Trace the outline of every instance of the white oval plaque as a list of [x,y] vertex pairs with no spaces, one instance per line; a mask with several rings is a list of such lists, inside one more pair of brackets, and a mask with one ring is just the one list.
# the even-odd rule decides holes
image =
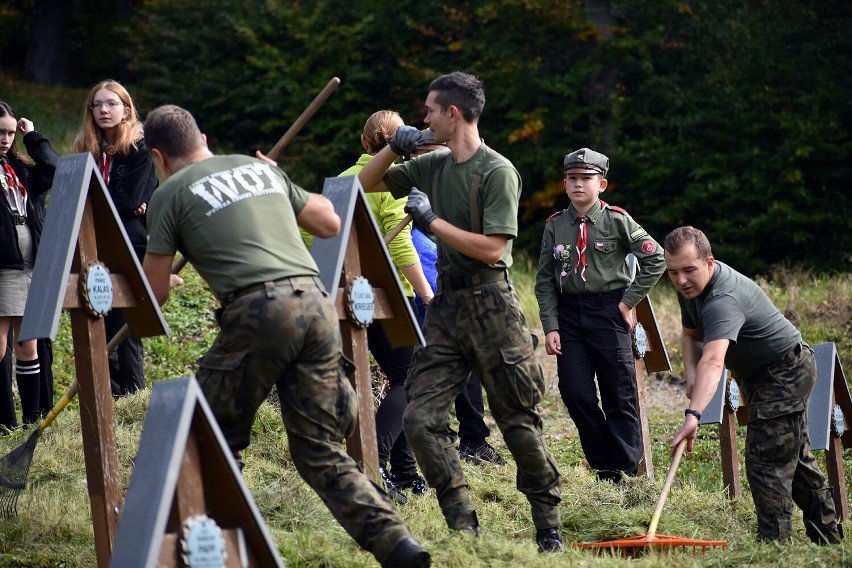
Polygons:
[[842,436],[845,431],[845,418],[842,410],[839,405],[835,404],[833,410],[833,427],[835,432],[838,436]]
[[633,335],[633,342],[634,352],[637,358],[643,358],[648,349],[648,338],[643,326],[640,323],[636,322]]
[[355,324],[361,327],[367,327],[373,322],[375,310],[375,296],[372,287],[366,278],[359,276],[354,279],[349,287],[347,304],[349,309],[350,314]]
[[182,559],[186,568],[224,568],[226,559],[225,546],[221,530],[214,520],[204,515],[199,515],[185,520],[182,527],[181,542]]
[[112,307],[114,296],[114,292],[111,277],[109,272],[105,265],[99,262],[93,262],[83,269],[81,276],[81,290],[83,298],[83,307],[94,317],[101,317],[109,313]]
[[731,380],[728,385],[728,404],[732,411],[737,411],[741,404],[741,400],[740,391],[738,384],[735,380]]

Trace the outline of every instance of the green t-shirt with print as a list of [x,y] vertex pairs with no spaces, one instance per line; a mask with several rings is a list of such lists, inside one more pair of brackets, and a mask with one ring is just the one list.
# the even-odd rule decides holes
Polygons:
[[147,252],[173,256],[178,250],[190,261],[218,298],[223,299],[231,292],[252,284],[294,276],[318,275],[319,271],[300,236],[296,218],[307,202],[309,193],[295,184],[278,168],[246,156],[218,156],[192,163],[166,180],[154,194],[147,210],[149,237]]

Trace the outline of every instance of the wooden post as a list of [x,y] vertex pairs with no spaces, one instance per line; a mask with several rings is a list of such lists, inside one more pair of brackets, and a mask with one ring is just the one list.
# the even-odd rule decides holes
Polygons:
[[723,408],[722,421],[720,425],[720,437],[723,484],[727,491],[729,499],[735,499],[742,496],[742,492],[738,452],[738,439],[736,430],[737,424],[736,410],[730,402],[733,379],[729,376],[721,378],[725,383],[728,400]]
[[90,153],[59,158],[40,251],[36,261],[20,334],[20,341],[56,336],[61,308],[69,308],[74,346],[85,463],[98,567],[105,568],[109,563],[122,504],[105,328],[102,316],[112,309],[123,309],[131,330],[139,337],[167,334],[168,329],[112,202]]
[[635,308],[634,313],[637,324],[633,334],[634,354],[634,363],[636,371],[637,393],[637,406],[641,428],[643,453],[639,468],[638,475],[646,475],[650,480],[654,478],[651,439],[647,408],[647,392],[645,382],[645,375],[654,372],[671,371],[671,365],[658,326],[650,299],[646,295]]
[[[355,370],[350,379],[358,397],[358,415],[356,432],[347,439],[347,451],[357,461],[361,461],[366,472],[378,482],[380,477],[370,366],[368,347],[367,328],[358,326],[346,315],[344,309],[340,316],[340,326],[344,353],[355,363]],[[361,261],[357,231],[352,231],[347,244],[343,275],[344,284],[348,284],[361,275]]]
[[[372,325],[381,325],[393,348],[424,343],[422,333],[409,303],[402,290],[397,274],[377,225],[370,212],[357,176],[326,179],[323,193],[332,203],[341,220],[341,232],[330,239],[314,238],[310,252],[320,270],[320,278],[326,289],[335,297],[344,352],[356,366],[351,380],[358,396],[358,426],[355,434],[347,439],[347,451],[376,482],[381,482],[379,468],[366,325],[360,318],[368,313]],[[369,308],[356,318],[353,308],[353,291],[355,282],[367,299],[358,301]]]

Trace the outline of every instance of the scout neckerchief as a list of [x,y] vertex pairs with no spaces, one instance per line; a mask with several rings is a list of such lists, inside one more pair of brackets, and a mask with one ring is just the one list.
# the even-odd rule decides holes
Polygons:
[[4,175],[0,177],[0,182],[7,200],[14,213],[21,216],[26,215],[27,191],[23,184],[21,183],[14,170],[4,156],[2,163],[4,171]]
[[115,147],[111,145],[105,145],[101,151],[101,158],[99,161],[99,170],[106,186],[109,182],[112,156],[115,152]]
[[574,269],[575,274],[580,268],[580,275],[583,281],[586,281],[585,273],[587,264],[586,256],[587,242],[587,223],[591,221],[590,217],[584,215],[577,217],[576,222],[580,223],[576,247],[577,256],[575,260]]

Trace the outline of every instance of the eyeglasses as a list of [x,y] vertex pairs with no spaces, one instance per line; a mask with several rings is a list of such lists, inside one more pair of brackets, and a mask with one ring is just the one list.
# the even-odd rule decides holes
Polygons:
[[91,110],[98,110],[103,107],[110,111],[120,106],[124,106],[124,103],[117,101],[94,101],[91,105]]

